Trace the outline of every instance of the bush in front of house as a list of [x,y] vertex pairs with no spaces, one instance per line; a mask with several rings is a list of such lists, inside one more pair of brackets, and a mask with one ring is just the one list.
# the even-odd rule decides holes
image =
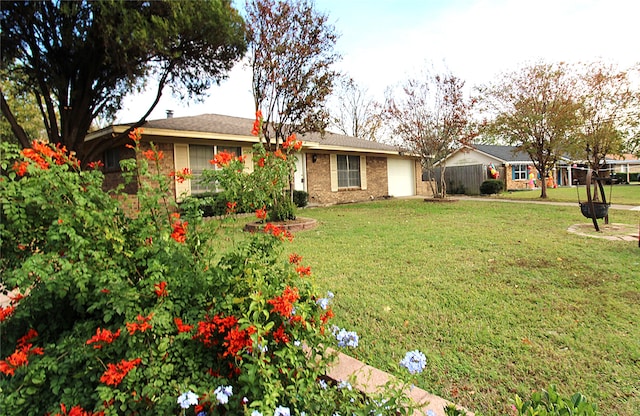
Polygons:
[[[617,178],[617,183],[623,184],[628,183],[627,180],[627,173],[614,173],[616,174],[612,174]],[[629,176],[629,183],[636,182],[640,181],[640,173],[630,173]]]
[[504,184],[502,180],[494,179],[483,181],[480,187],[480,193],[484,195],[499,194],[504,190]]
[[222,252],[213,253],[207,241],[216,237],[216,227],[207,226],[200,216],[181,217],[171,201],[170,178],[162,174],[159,162],[164,156],[153,147],[142,153],[136,144],[137,159],[122,161],[125,176],[139,183],[140,211],[126,217],[113,194],[102,191],[103,175],[98,169],[81,170],[79,162],[62,149],[39,143],[21,151],[3,142],[0,157],[0,250],[0,282],[11,303],[0,306],[0,399],[3,414],[169,415],[176,414],[291,415],[310,414],[412,414],[410,403],[402,391],[409,385],[394,386],[378,395],[363,396],[346,380],[327,382],[324,375],[332,358],[325,346],[351,348],[357,345],[357,335],[348,331],[331,331],[331,296],[322,297],[316,293],[310,269],[295,252],[285,257],[285,245],[293,236],[272,224]]
[[293,195],[293,200],[295,205],[300,208],[306,207],[308,204],[308,199],[309,195],[307,192],[298,190],[294,190]]

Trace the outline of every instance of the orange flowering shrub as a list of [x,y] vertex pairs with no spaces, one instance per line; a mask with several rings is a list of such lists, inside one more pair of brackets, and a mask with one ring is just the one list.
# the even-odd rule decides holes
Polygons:
[[[271,414],[289,409],[291,414],[368,414],[380,405],[346,389],[324,389],[321,382],[330,359],[323,346],[331,344],[330,319],[333,313],[327,299],[316,296],[310,267],[303,266],[299,255],[283,256],[284,247],[295,239],[289,232],[269,223],[259,232],[216,253],[207,241],[216,237],[216,227],[193,214],[182,219],[170,197],[172,179],[160,170],[161,154],[154,149],[141,151],[141,131],[130,134],[138,158],[122,162],[125,179],[138,182],[140,209],[135,215],[125,215],[112,193],[103,192],[103,177],[97,162],[85,171],[77,160],[61,148],[38,143],[22,152],[3,143],[0,162],[4,168],[0,182],[0,252],[0,284],[13,293],[10,304],[0,306],[0,399],[3,414],[109,415],[114,414],[170,415],[178,412],[234,415]],[[219,155],[220,170],[233,170],[237,175],[242,160]],[[265,171],[280,158],[263,152],[265,163],[262,182],[271,182],[277,175]],[[384,403],[392,408],[393,400]]]

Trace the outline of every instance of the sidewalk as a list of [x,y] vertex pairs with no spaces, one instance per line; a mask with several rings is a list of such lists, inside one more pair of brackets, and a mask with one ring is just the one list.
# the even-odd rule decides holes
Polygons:
[[[521,200],[507,199],[488,196],[484,197],[478,196],[454,195],[456,196],[448,196],[452,199],[491,202],[519,203],[524,204],[535,204],[565,206],[570,206],[579,207],[578,202],[560,202],[536,200]],[[611,204],[609,208],[611,209],[624,210],[640,210],[640,206],[616,204]]]

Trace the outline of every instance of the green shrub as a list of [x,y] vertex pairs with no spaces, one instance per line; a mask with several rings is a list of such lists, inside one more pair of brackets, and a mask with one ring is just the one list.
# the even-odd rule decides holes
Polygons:
[[298,190],[294,190],[293,197],[294,202],[297,207],[302,208],[307,206],[308,204],[308,196],[309,196],[307,192]]
[[492,180],[487,180],[482,183],[480,187],[480,193],[484,195],[498,194],[504,190],[504,184],[502,180],[494,179],[490,179]]
[[[617,179],[619,184],[620,183],[627,183],[627,173],[615,173],[614,175]],[[636,182],[640,181],[640,173],[630,173],[629,176],[629,182]]]
[[529,416],[562,416],[566,415],[579,416],[593,416],[597,415],[597,405],[588,402],[586,398],[581,394],[577,393],[570,397],[564,397],[559,395],[554,384],[547,390],[532,393],[530,400],[523,401],[518,395],[515,399],[515,407],[518,415]]
[[332,357],[324,348],[337,343],[328,327],[332,314],[329,299],[317,295],[308,269],[298,255],[284,256],[285,242],[293,236],[272,224],[222,252],[213,252],[207,241],[216,237],[217,227],[210,226],[192,212],[188,220],[174,212],[169,178],[160,171],[161,152],[143,152],[136,146],[137,159],[122,161],[126,178],[139,182],[140,211],[131,217],[124,215],[115,197],[101,190],[104,177],[99,170],[81,170],[79,162],[61,150],[42,144],[22,152],[3,142],[0,154],[0,252],[0,287],[12,297],[9,305],[0,305],[0,399],[3,414],[37,415],[63,413],[164,415],[205,413],[210,414],[248,415],[255,411],[268,416],[281,406],[290,409],[291,414],[409,414],[410,403],[402,392],[409,384],[394,385],[380,395],[366,397],[342,382],[332,386],[321,383]]

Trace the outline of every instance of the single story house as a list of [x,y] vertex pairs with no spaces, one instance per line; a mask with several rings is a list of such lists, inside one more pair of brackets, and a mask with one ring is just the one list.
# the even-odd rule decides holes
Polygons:
[[[362,201],[386,197],[402,197],[416,195],[429,195],[428,183],[423,183],[419,158],[406,154],[395,146],[327,132],[324,136],[317,134],[307,134],[297,137],[304,143],[296,156],[295,189],[305,191],[309,194],[309,203],[315,205],[326,205]],[[177,117],[148,121],[143,127],[141,146],[148,148],[151,141],[164,155],[161,168],[168,173],[188,168],[193,172],[194,179],[182,182],[174,181],[172,192],[178,202],[186,196],[205,191],[197,182],[196,178],[205,168],[213,168],[209,162],[217,152],[224,151],[246,156],[245,167],[249,172],[253,169],[252,146],[260,140],[251,134],[254,120],[214,114],[205,114],[200,116]],[[121,145],[105,151],[103,160],[106,186],[115,186],[122,181],[119,160],[134,157],[133,150]],[[130,125],[113,125],[89,134],[85,140],[107,140],[127,130]],[[128,189],[132,197],[131,202],[135,204],[135,189]]]
[[[540,177],[532,161],[526,152],[518,151],[515,146],[492,145],[478,145],[460,147],[446,159],[446,172],[455,173],[456,167],[471,166],[476,166],[483,176],[482,181],[491,177],[490,172],[492,165],[499,173],[499,178],[505,181],[505,190],[521,190],[540,186]],[[562,159],[552,170],[551,175],[547,180],[547,186],[567,186],[572,184],[572,175],[570,161]],[[533,174],[533,185],[531,181],[531,174]]]

